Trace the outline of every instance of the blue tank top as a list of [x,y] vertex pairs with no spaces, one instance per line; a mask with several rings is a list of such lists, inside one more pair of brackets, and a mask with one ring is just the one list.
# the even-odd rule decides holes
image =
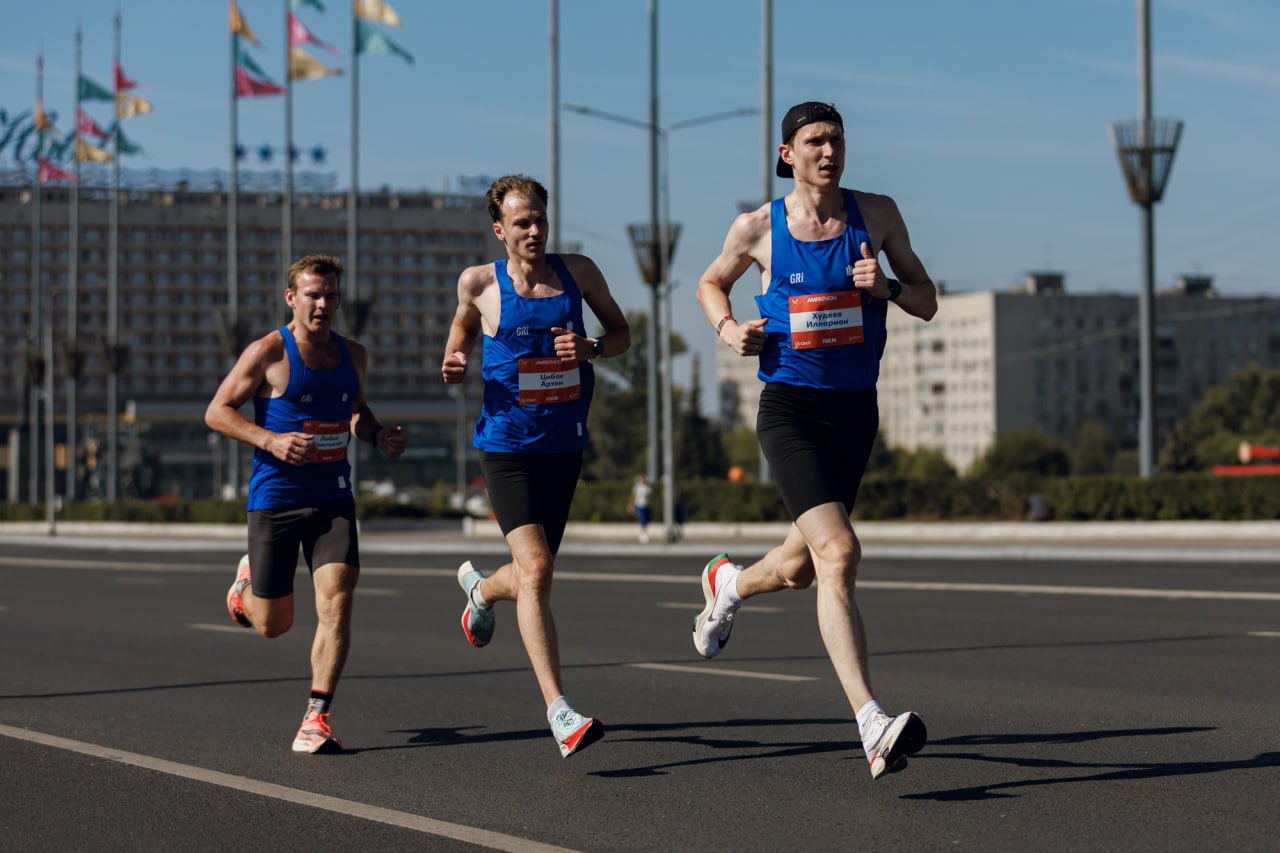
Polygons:
[[755,297],[765,324],[766,340],[759,358],[759,377],[762,381],[825,389],[858,390],[875,387],[886,339],[885,321],[888,303],[853,287],[853,265],[861,256],[861,242],[872,244],[852,191],[842,190],[848,222],[843,234],[829,240],[799,241],[788,231],[784,198],[771,201],[771,267],[768,291]]
[[552,327],[565,328],[583,336],[582,295],[560,256],[548,253],[547,258],[563,287],[562,293],[550,297],[528,298],[517,295],[504,259],[494,263],[501,301],[497,333],[484,336],[483,363],[484,395],[483,408],[474,428],[473,447],[489,452],[554,453],[580,451],[588,442],[587,416],[594,388],[594,371],[589,361],[565,364],[555,354]]
[[313,436],[313,458],[303,466],[291,465],[260,449],[255,449],[248,491],[247,510],[280,509],[313,505],[352,497],[350,470],[347,454],[353,405],[359,389],[359,377],[344,340],[335,333],[331,333],[341,351],[341,362],[336,368],[320,370],[309,368],[302,359],[292,334],[286,325],[280,328],[289,364],[289,382],[284,394],[278,397],[253,397],[255,423],[274,433],[303,432]]

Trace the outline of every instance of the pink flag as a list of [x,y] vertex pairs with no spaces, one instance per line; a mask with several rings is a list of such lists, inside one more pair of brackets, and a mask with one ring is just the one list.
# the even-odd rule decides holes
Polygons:
[[292,11],[288,14],[289,26],[289,38],[291,46],[296,47],[308,43],[312,43],[334,55],[339,55],[339,49],[315,37]]
[[77,113],[77,134],[82,136],[87,135],[94,136],[104,141],[110,138],[110,134],[106,131],[82,108],[78,108]]
[[38,181],[42,184],[52,181],[69,181],[75,179],[73,174],[54,165],[46,158],[40,158],[39,162]]
[[115,79],[115,87],[117,92],[131,89],[136,87],[137,83],[126,76],[118,62],[114,63]]
[[267,96],[283,94],[284,88],[272,82],[254,78],[242,68],[237,66],[235,70],[235,93],[237,97],[248,97]]

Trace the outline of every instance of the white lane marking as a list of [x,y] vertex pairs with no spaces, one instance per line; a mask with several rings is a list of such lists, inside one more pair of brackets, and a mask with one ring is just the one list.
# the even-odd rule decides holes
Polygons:
[[1280,593],[1138,588],[1012,584],[922,582],[857,581],[858,588],[922,591],[988,592],[1022,594],[1034,594],[1171,599],[1262,601],[1280,601]]
[[790,675],[784,674],[755,672],[707,666],[694,666],[654,663],[628,663],[624,667],[650,670],[733,677],[790,682],[803,682],[819,680],[815,677]]
[[1280,638],[1280,631],[1255,631],[1251,632],[1248,632],[1247,636],[1265,638]]
[[186,627],[190,629],[206,631],[219,632],[236,633],[251,636],[256,636],[257,632],[237,625],[225,624],[197,623],[189,623]]
[[184,778],[377,822],[512,853],[550,853],[568,849],[491,831],[302,790],[98,745],[0,724],[0,735],[61,749]]
[[[1280,601],[1280,593],[1202,590],[982,583],[907,582],[860,580],[857,584],[858,588],[918,591],[990,592],[1002,593],[1205,600]],[[130,562],[69,561],[38,558],[16,558],[0,556],[0,565],[43,566],[72,569],[125,570],[144,572],[210,572],[212,567],[172,564],[141,564]],[[559,580],[628,583],[647,583],[689,585],[701,582],[699,576],[628,573],[562,571],[555,574]],[[456,569],[416,568],[362,568],[361,573],[367,576],[447,578],[456,578]]]
[[[700,611],[706,606],[704,604],[693,602],[659,602],[656,606],[660,608]],[[776,613],[785,612],[786,608],[774,606],[747,604],[741,610],[746,611],[764,613]]]

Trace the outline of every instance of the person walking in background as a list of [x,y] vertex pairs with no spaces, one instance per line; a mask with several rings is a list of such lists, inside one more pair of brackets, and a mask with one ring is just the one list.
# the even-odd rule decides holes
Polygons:
[[[225,601],[233,622],[272,639],[290,630],[294,619],[294,579],[300,547],[313,578],[318,622],[311,653],[312,679],[307,710],[292,745],[293,752],[338,752],[343,747],[328,723],[331,704],[350,646],[352,604],[360,565],[354,501],[347,455],[351,435],[368,442],[392,458],[400,457],[408,443],[402,426],[381,426],[365,399],[364,383],[369,357],[364,347],[331,331],[341,302],[340,283],[343,267],[335,257],[309,254],[291,266],[284,298],[293,315],[288,324],[249,344],[223,381],[206,411],[205,421],[212,430],[255,447],[248,491],[248,553],[241,559]],[[252,398],[255,418],[250,422],[238,410]]]
[[639,541],[644,544],[649,542],[648,526],[651,520],[651,512],[649,504],[653,488],[645,474],[638,474],[635,479],[628,501],[628,511],[635,514],[639,527]]
[[[696,296],[719,340],[743,358],[758,358],[762,390],[757,419],[758,438],[793,523],[784,542],[745,570],[722,554],[708,562],[701,575],[705,609],[694,619],[693,642],[699,654],[712,659],[726,646],[741,602],[755,595],[817,584],[817,619],[821,638],[855,716],[873,779],[901,769],[928,738],[923,720],[912,711],[894,716],[885,713],[872,694],[864,623],[855,599],[855,582],[862,553],[849,516],[879,427],[876,388],[890,302],[913,316],[929,320],[937,310],[936,288],[912,247],[906,225],[892,197],[840,188],[846,154],[843,118],[831,104],[808,102],[793,106],[783,117],[777,176],[795,179],[791,192],[735,219],[720,254],[700,278]],[[753,264],[760,270],[762,294],[755,297],[761,318],[739,321],[728,300],[732,286]],[[883,252],[899,279],[888,278],[878,262]]]
[[[598,267],[586,256],[547,254],[547,191],[538,181],[515,175],[497,179],[487,192],[494,234],[504,247],[507,258],[464,270],[458,280],[458,304],[441,366],[444,383],[463,382],[476,341],[483,334],[483,407],[474,429],[473,445],[478,448],[491,506],[511,552],[511,559],[487,577],[468,561],[459,566],[458,579],[467,598],[461,626],[469,642],[480,648],[489,643],[495,630],[494,603],[514,600],[518,627],[546,706],[547,721],[564,758],[601,738],[603,724],[576,712],[565,695],[561,683],[558,637],[550,600],[554,566],[588,442],[587,417],[595,381],[591,360],[622,354],[630,346],[630,328]],[[588,305],[605,330],[598,338],[585,337],[582,304]]]

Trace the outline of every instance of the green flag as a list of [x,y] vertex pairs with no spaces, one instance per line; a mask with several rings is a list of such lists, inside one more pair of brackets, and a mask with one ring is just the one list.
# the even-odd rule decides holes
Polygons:
[[401,57],[411,64],[415,63],[413,56],[403,48],[388,39],[379,31],[367,25],[362,20],[357,20],[357,52],[372,54],[393,54]]
[[269,75],[256,64],[249,53],[237,42],[236,53],[237,64],[261,78],[269,78]]
[[309,6],[320,12],[324,12],[325,8],[323,4],[320,0],[291,0],[290,5],[292,9],[297,9],[303,6]]
[[115,128],[117,150],[120,155],[138,155],[144,153],[143,148],[128,139],[118,125]]
[[106,101],[110,102],[115,100],[113,93],[106,89],[98,85],[82,74],[79,79],[79,99],[82,101]]

